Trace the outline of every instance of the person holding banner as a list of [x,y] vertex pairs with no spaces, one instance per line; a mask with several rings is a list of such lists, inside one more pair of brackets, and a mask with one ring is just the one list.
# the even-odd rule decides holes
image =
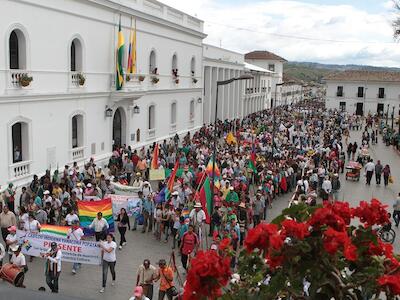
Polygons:
[[45,270],[46,282],[49,288],[51,289],[52,293],[58,293],[59,288],[58,283],[59,278],[61,271],[61,264],[62,252],[58,247],[57,243],[56,242],[52,242],[50,247],[47,251],[47,252],[41,254],[42,257],[46,258],[46,265]]
[[109,226],[108,222],[102,216],[102,212],[98,212],[97,215],[97,217],[93,219],[92,223],[89,226],[89,228],[94,229],[95,233],[95,237],[96,241],[99,241],[104,239],[104,233],[108,230]]
[[[120,240],[119,250],[122,250],[122,246],[125,246],[126,244],[126,240],[125,235],[127,230],[130,230],[130,225],[129,216],[128,216],[125,208],[121,208],[120,213],[119,213],[116,221],[118,222],[118,230],[120,234],[121,237]],[[136,217],[135,219],[135,226],[136,224]]]
[[[73,240],[81,240],[84,235],[84,233],[82,229],[80,228],[79,224],[79,220],[73,220],[72,222],[72,226],[68,231],[67,238]],[[75,275],[78,268],[81,268],[81,263],[73,263],[72,272],[73,275]]]
[[116,251],[117,245],[113,240],[113,235],[109,233],[106,237],[106,241],[100,243],[100,248],[101,248],[103,252],[102,273],[102,288],[100,289],[100,293],[104,293],[106,285],[108,270],[109,267],[112,277],[112,286],[116,285],[115,284],[116,275],[115,271],[116,259]]

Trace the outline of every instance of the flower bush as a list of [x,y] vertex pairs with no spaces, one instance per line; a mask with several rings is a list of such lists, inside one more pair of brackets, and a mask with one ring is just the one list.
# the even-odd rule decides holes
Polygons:
[[393,299],[400,294],[400,263],[393,251],[392,245],[384,243],[377,232],[377,226],[388,224],[389,218],[385,207],[375,198],[369,202],[361,201],[359,207],[351,208],[347,202],[324,203],[316,207],[310,207],[304,204],[292,205],[270,223],[262,223],[249,230],[244,242],[244,249],[239,253],[238,270],[231,278],[230,265],[231,255],[237,255],[229,246],[229,240],[222,240],[218,251],[199,252],[193,260],[188,273],[184,294],[184,299],[297,299]]

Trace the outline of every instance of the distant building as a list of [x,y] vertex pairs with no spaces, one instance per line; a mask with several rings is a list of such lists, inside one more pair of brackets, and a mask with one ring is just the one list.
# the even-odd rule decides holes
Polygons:
[[381,113],[379,114],[387,113],[388,109],[392,111],[393,109],[398,110],[400,101],[400,73],[392,72],[351,71],[344,71],[342,72],[333,73],[323,78],[326,82],[327,91],[326,96],[326,107],[329,109],[335,109],[359,115]]
[[253,51],[245,54],[245,62],[261,67],[270,71],[274,72],[272,83],[272,88],[271,92],[273,101],[275,101],[275,105],[281,105],[281,86],[277,86],[277,84],[281,84],[283,81],[283,65],[287,60],[271,52],[267,51],[262,51],[256,50],[258,51]]
[[250,114],[264,109],[269,105],[271,97],[271,87],[274,73],[263,68],[250,64],[244,62],[244,55],[233,51],[205,44],[203,48],[204,86],[203,122],[207,124],[214,122],[215,117],[216,86],[217,82],[240,76],[246,73],[251,74],[254,78],[250,80],[236,81],[220,87],[219,92],[217,118],[221,120],[237,118],[242,118]]
[[299,101],[303,99],[304,99],[304,93],[308,89],[304,89],[305,85],[303,81],[292,78],[284,74],[283,77],[283,83],[281,91],[281,104],[284,105],[290,105],[295,104]]

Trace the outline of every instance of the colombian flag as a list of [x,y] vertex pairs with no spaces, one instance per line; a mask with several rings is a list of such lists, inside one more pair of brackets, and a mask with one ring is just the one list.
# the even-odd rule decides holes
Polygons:
[[123,63],[124,49],[124,37],[121,28],[121,15],[120,18],[119,22],[118,39],[117,53],[116,74],[116,90],[121,90],[124,83],[124,77],[122,63]]
[[130,74],[135,74],[136,72],[136,18],[135,20],[135,27],[133,28],[131,28],[130,37],[129,47],[128,58],[127,73]]
[[109,227],[108,232],[114,232],[114,222],[112,208],[112,202],[110,198],[106,198],[99,201],[78,201],[78,207],[80,223],[81,226],[84,230],[85,235],[94,235],[94,230],[89,228],[89,225],[92,223],[93,219],[97,217],[97,212],[102,212],[103,216],[102,216],[108,223]]

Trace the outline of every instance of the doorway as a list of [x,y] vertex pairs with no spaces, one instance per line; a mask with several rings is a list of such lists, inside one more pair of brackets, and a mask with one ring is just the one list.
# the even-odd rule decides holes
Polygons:
[[114,114],[113,121],[112,135],[113,147],[119,147],[125,144],[125,136],[126,120],[124,111],[120,108],[118,108],[115,112]]
[[378,103],[377,106],[377,114],[381,116],[383,115],[384,109],[384,104],[382,103]]
[[340,101],[339,106],[341,112],[345,112],[346,110],[346,102],[341,102]]
[[363,104],[362,102],[358,102],[356,105],[356,115],[363,116],[364,112],[363,111]]

